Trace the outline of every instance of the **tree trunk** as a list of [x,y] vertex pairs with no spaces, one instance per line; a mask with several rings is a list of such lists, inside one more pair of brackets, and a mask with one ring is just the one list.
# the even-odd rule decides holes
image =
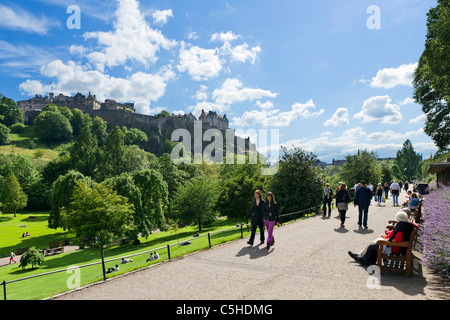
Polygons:
[[199,230],[200,233],[201,231],[201,218],[198,218]]
[[14,217],[16,217],[16,208],[14,211]]

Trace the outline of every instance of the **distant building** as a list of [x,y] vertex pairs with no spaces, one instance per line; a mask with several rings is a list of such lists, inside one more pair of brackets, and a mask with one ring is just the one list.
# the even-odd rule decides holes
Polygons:
[[226,114],[222,115],[218,115],[216,112],[210,111],[209,111],[207,115],[203,109],[202,112],[200,116],[199,117],[199,121],[201,121],[205,123],[209,123],[211,126],[216,127],[220,129],[228,129],[229,127],[229,121],[226,116]]
[[335,166],[340,166],[344,164],[345,162],[346,164],[346,160],[339,160],[333,159],[332,162],[332,164],[330,165]]

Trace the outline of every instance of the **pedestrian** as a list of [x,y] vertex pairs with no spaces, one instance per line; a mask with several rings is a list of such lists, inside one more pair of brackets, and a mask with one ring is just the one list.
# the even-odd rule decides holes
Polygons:
[[385,182],[383,187],[385,194],[385,199],[387,202],[388,198],[388,197],[390,189],[388,182]]
[[348,209],[348,203],[352,201],[351,200],[349,193],[347,189],[347,185],[343,182],[340,186],[339,190],[336,195],[336,203],[340,216],[341,223],[340,227],[344,227],[345,220],[346,216],[346,213]]
[[378,185],[376,191],[376,196],[378,204],[378,206],[381,206],[383,191],[384,190],[381,184],[382,183],[378,183]]
[[397,180],[394,180],[392,184],[390,186],[391,194],[393,198],[393,206],[398,206],[398,199],[400,192],[400,186],[397,182]]
[[265,240],[264,229],[264,214],[263,210],[265,201],[262,198],[262,194],[260,190],[256,190],[254,193],[254,198],[252,206],[252,217],[251,224],[252,226],[250,239],[247,243],[252,246],[253,245],[256,233],[256,230],[259,226],[260,234],[260,241],[263,245]]
[[331,204],[333,197],[333,193],[331,188],[330,187],[329,183],[326,183],[326,185],[323,191],[323,216],[326,216],[327,209],[326,208],[328,205],[328,215],[330,218],[331,212]]
[[11,249],[10,254],[10,258],[9,263],[10,265],[12,260],[15,264],[16,262],[14,259],[15,254],[14,253]]
[[358,220],[358,224],[360,228],[362,224],[366,230],[368,227],[367,223],[368,221],[368,210],[371,202],[372,196],[370,189],[366,187],[366,183],[363,179],[360,183],[360,187],[356,192],[354,200],[354,207],[358,206],[358,213],[359,211]]
[[271,191],[266,194],[266,200],[264,204],[263,210],[264,214],[264,222],[268,232],[267,243],[267,249],[269,250],[271,246],[276,242],[273,236],[273,230],[276,222],[279,228],[280,225],[280,221],[278,204],[276,202],[275,197]]

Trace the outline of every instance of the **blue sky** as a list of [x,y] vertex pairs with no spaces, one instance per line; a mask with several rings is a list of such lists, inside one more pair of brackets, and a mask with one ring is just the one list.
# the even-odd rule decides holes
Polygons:
[[[100,101],[111,98],[121,102],[135,102],[139,113],[154,114],[164,109],[172,113],[193,113],[198,116],[202,109],[216,111],[227,116],[232,127],[252,136],[255,143],[260,129],[278,129],[280,135],[279,144],[270,145],[272,152],[282,146],[298,146],[317,155],[323,161],[330,162],[365,148],[377,152],[380,157],[393,157],[408,137],[416,149],[426,158],[437,150],[430,138],[423,133],[424,118],[420,106],[413,102],[411,81],[416,64],[423,50],[426,32],[426,14],[437,2],[426,0],[366,1],[362,0],[280,1],[258,0],[184,0],[142,1],[130,0],[92,1],[84,0],[1,0],[0,9],[0,92],[17,101],[50,92],[68,94],[93,92]],[[72,5],[80,7],[80,29],[69,29],[67,8]],[[378,28],[368,28],[378,21]],[[378,11],[370,10],[375,4]]]

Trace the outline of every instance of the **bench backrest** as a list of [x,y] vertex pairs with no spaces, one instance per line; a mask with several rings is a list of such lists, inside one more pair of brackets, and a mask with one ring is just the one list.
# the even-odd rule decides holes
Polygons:
[[51,248],[49,249],[53,248],[62,247],[64,245],[64,241],[59,241],[50,243],[49,244],[48,248]]

